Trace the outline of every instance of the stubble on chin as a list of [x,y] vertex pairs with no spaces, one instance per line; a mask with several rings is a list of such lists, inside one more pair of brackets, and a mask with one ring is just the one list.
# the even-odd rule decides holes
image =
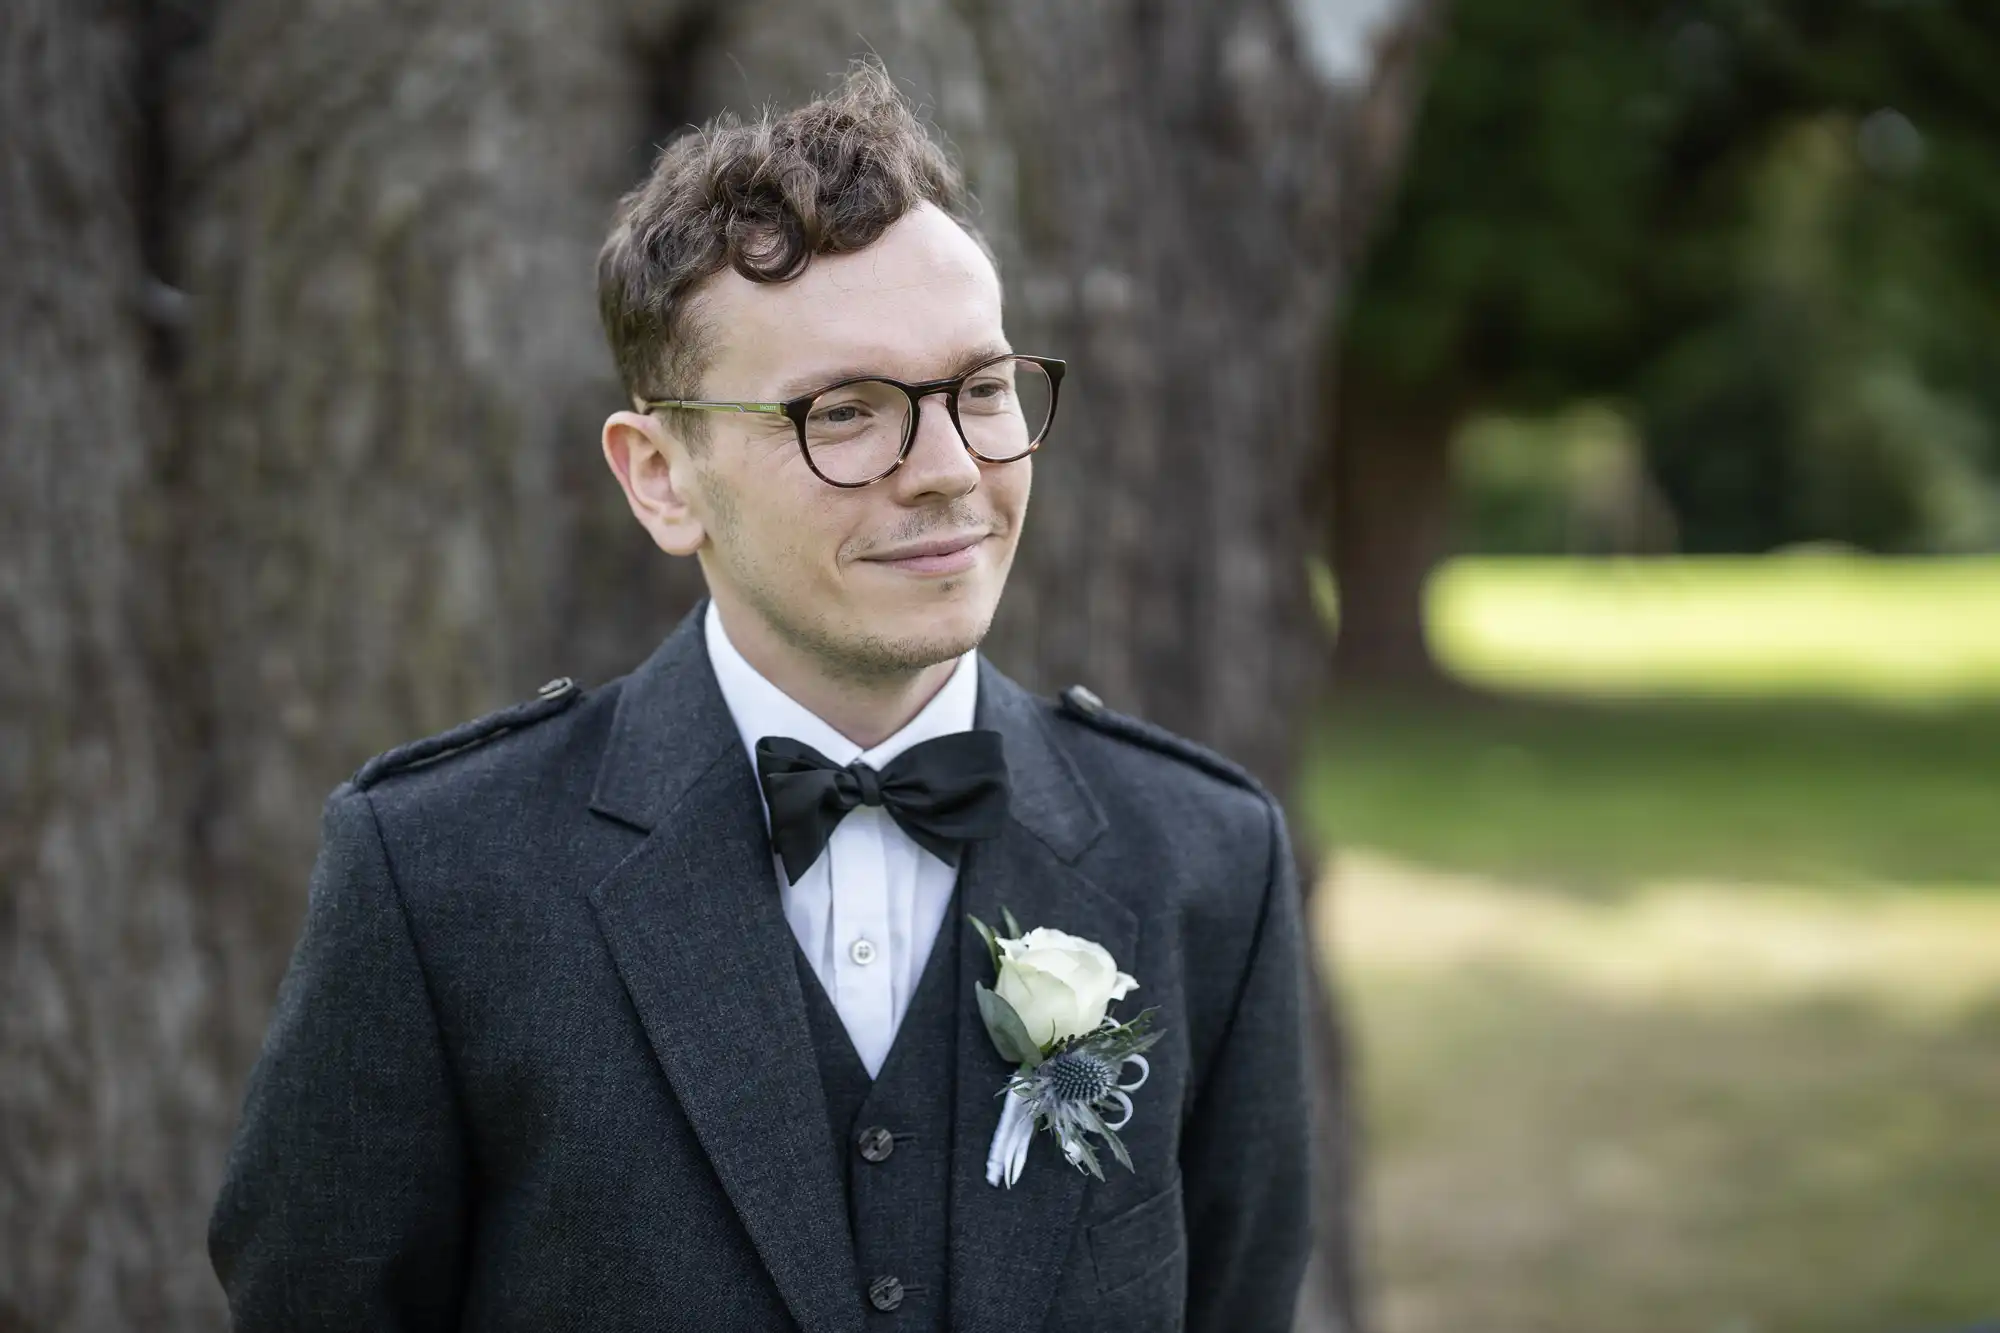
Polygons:
[[937,664],[953,660],[978,646],[991,626],[991,612],[976,626],[952,635],[900,635],[886,633],[864,624],[840,628],[828,624],[775,626],[791,641],[794,648],[811,656],[832,679],[863,687],[897,684]]

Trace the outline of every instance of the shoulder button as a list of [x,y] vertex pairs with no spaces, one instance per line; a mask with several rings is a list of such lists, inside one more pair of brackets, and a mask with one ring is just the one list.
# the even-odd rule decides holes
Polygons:
[[350,780],[357,789],[365,789],[385,775],[422,766],[477,746],[561,712],[582,696],[573,678],[559,677],[544,684],[533,697],[432,736],[396,746],[366,761]]
[[1085,716],[1096,716],[1104,710],[1105,706],[1102,700],[1097,694],[1081,684],[1069,686],[1061,695],[1063,701],[1072,711]]
[[1220,779],[1268,797],[1269,793],[1248,770],[1221,754],[1155,724],[1111,709],[1092,691],[1082,685],[1073,685],[1060,693],[1059,710],[1103,733],[1177,759]]

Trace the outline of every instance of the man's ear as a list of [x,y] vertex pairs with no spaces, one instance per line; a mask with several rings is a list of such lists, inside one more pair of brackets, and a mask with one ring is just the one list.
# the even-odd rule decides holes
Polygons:
[[695,470],[684,440],[651,415],[619,410],[607,418],[602,433],[603,453],[626,495],[633,514],[662,550],[674,555],[693,555],[705,543],[706,529],[690,503],[694,492]]

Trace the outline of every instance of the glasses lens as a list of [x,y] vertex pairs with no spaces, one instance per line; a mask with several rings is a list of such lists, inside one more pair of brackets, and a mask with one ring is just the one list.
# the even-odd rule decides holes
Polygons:
[[827,480],[836,483],[862,483],[881,475],[897,461],[907,428],[910,402],[902,390],[881,381],[866,380],[831,388],[814,399],[807,414],[805,438],[814,468]]
[[1003,462],[1023,456],[1033,448],[1047,429],[1054,405],[1054,387],[1046,370],[1034,362],[1020,358],[1005,358],[981,368],[966,380],[958,396],[958,415],[967,443],[980,458],[993,462]]

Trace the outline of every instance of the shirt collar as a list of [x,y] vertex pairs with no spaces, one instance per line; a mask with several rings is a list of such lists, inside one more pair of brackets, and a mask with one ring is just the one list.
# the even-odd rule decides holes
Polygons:
[[844,766],[858,759],[879,769],[912,746],[940,736],[970,730],[974,723],[978,681],[976,648],[963,653],[948,680],[909,723],[876,746],[865,750],[774,685],[744,658],[728,637],[712,597],[705,613],[704,634],[709,659],[719,687],[755,771],[755,743],[764,736],[783,735],[816,748],[835,764]]

